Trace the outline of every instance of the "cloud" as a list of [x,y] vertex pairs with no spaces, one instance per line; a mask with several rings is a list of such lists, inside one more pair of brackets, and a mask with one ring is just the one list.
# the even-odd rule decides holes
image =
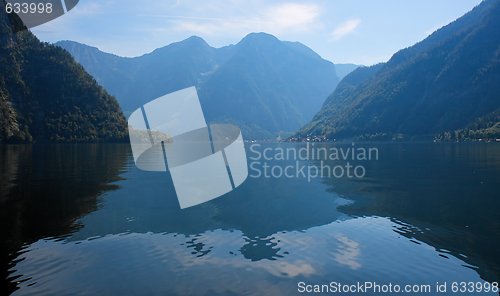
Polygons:
[[334,257],[336,262],[343,265],[355,270],[360,268],[362,266],[360,262],[359,258],[361,254],[360,248],[360,244],[353,240],[342,234],[338,234],[334,236],[338,240],[339,244],[336,251]]
[[334,41],[339,40],[355,31],[359,26],[361,24],[361,20],[359,19],[352,19],[342,23],[339,25],[332,31],[331,36]]
[[263,20],[262,21],[263,23],[267,23],[272,26],[272,28],[280,30],[291,29],[303,29],[315,23],[320,11],[319,7],[315,5],[307,4],[286,3],[273,7],[266,12]]
[[193,34],[209,35],[230,34],[235,34],[240,35],[243,33],[263,31],[274,34],[278,34],[291,31],[298,32],[308,31],[318,23],[318,17],[321,9],[316,5],[309,4],[285,3],[264,8],[260,12],[253,16],[243,16],[235,18],[213,18],[185,16],[174,16],[170,15],[160,16],[169,19],[174,23],[173,29],[179,31],[189,32]]

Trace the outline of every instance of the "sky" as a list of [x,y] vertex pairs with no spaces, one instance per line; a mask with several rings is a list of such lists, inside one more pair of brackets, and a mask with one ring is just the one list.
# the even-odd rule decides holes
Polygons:
[[437,29],[449,23],[469,11],[481,2],[480,0],[317,0],[298,1],[242,0],[140,0],[81,0],[77,6],[60,18],[32,29],[36,36],[43,41],[54,42],[61,40],[71,40],[94,46],[104,51],[123,56],[138,56],[194,35],[202,37],[212,46],[219,47],[239,42],[246,34],[253,32],[264,32],[272,34],[282,40],[298,41],[310,47],[324,58],[335,63],[352,63],[366,65],[387,61],[394,53],[423,39]]

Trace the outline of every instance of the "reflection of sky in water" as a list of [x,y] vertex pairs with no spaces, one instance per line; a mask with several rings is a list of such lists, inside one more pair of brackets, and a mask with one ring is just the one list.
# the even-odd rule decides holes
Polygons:
[[[54,240],[41,240],[27,247],[19,259],[25,258],[16,265],[16,274],[24,275],[17,281],[24,281],[16,294],[63,294],[75,291],[90,294],[129,294],[134,292],[144,294],[191,294],[218,293],[283,294],[295,292],[298,281],[323,282],[335,281],[345,283],[352,283],[356,281],[373,281],[406,284],[433,284],[437,281],[481,281],[477,273],[461,260],[451,256],[443,257],[432,247],[424,243],[416,244],[396,231],[402,226],[388,219],[371,217],[353,219],[311,228],[306,231],[281,232],[274,234],[268,240],[278,251],[279,259],[247,260],[241,252],[242,245],[248,244],[244,235],[241,231],[212,230],[196,235],[137,233],[128,233],[70,242]],[[199,248],[194,251],[196,243]]]
[[344,265],[352,269],[358,269],[362,266],[358,259],[360,255],[360,250],[359,245],[356,241],[349,239],[346,235],[340,234],[335,236],[339,243],[338,248],[334,251],[335,256],[334,257],[336,262],[340,264]]

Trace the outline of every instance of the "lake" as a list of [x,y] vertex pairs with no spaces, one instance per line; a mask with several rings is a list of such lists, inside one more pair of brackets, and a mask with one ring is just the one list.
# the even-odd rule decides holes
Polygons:
[[[377,159],[276,159],[276,149],[350,148],[353,144],[319,143],[309,146],[303,143],[247,143],[247,155],[252,166],[249,178],[239,187],[224,196],[197,206],[180,210],[169,173],[140,171],[135,167],[129,146],[124,144],[0,145],[0,234],[2,238],[0,257],[1,294],[31,295],[290,295],[317,284],[355,284],[359,282],[375,282],[384,290],[389,284],[423,290],[427,285],[433,289],[425,295],[452,295],[452,283],[470,282],[483,288],[500,279],[500,143],[356,143],[357,148],[377,148]],[[340,175],[304,177],[300,174],[266,176],[260,173],[264,163],[283,169],[290,165],[295,173],[295,166],[345,168],[347,163],[364,168],[362,178]],[[257,154],[267,149],[272,159],[256,162]],[[447,284],[447,293],[438,294],[435,289],[437,284]],[[467,295],[498,295],[497,292],[482,293],[474,292]],[[375,291],[367,291],[367,295],[383,295]]]

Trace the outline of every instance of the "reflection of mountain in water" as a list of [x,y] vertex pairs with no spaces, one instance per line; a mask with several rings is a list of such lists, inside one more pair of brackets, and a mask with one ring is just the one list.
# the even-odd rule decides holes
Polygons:
[[173,185],[168,174],[140,171],[133,165],[133,161],[129,159],[129,169],[121,176],[126,179],[117,183],[121,187],[119,191],[108,193],[102,208],[80,219],[84,227],[67,239],[71,241],[88,239],[86,238],[127,232],[142,233],[174,233],[187,235],[186,247],[192,248],[194,252],[209,250],[210,246],[202,246],[191,242],[191,236],[218,229],[242,231],[246,243],[240,250],[249,260],[275,259],[281,256],[272,241],[276,233],[287,231],[301,231],[316,226],[324,225],[348,217],[337,210],[338,206],[346,203],[346,201],[334,195],[325,195],[323,186],[312,186],[304,179],[297,179],[292,182],[288,179],[260,179],[248,178],[246,182],[235,190],[211,202],[183,210],[179,208]]
[[[379,145],[380,160],[366,163],[368,175],[366,179],[350,182],[340,179],[325,181],[327,187],[318,180],[250,178],[240,187],[225,196],[192,208],[180,210],[168,173],[143,172],[136,168],[125,145],[80,145],[28,146],[16,147],[17,156],[6,157],[5,151],[0,154],[9,161],[12,172],[17,172],[6,195],[2,196],[1,216],[4,224],[15,226],[1,231],[8,244],[2,258],[5,277],[10,272],[10,291],[17,285],[25,293],[45,292],[58,295],[71,291],[84,291],[88,294],[123,291],[131,287],[143,287],[149,291],[166,291],[196,288],[227,287],[237,283],[232,291],[246,291],[257,283],[279,284],[283,292],[295,287],[299,279],[352,281],[356,279],[372,280],[375,273],[384,280],[398,282],[417,282],[458,280],[479,281],[477,272],[468,269],[468,263],[479,266],[479,273],[486,278],[495,268],[495,224],[498,219],[493,213],[498,204],[491,200],[491,188],[498,176],[498,153],[492,152],[488,146],[453,146],[426,144]],[[342,193],[357,201],[351,205],[335,192]],[[482,194],[473,201],[465,197],[472,192]],[[469,226],[470,231],[459,228],[462,220]],[[363,217],[352,219],[344,213]],[[450,251],[433,250],[429,245]],[[478,230],[479,224],[484,224],[484,231]],[[468,257],[458,259],[460,252]],[[480,181],[486,186],[478,190]],[[278,161],[283,167],[288,162]],[[442,174],[451,170],[449,177]],[[438,208],[434,212],[426,207]],[[468,241],[458,242],[461,237]]]
[[[117,187],[108,183],[118,180],[118,175],[125,161],[128,150],[128,145],[22,145],[0,146],[1,181],[0,202],[0,236],[2,237],[1,270],[3,280],[8,277],[9,261],[16,256],[18,251],[23,244],[30,244],[42,238],[64,236],[82,226],[74,222],[80,217],[98,209],[98,197],[106,191]],[[11,286],[6,290],[12,290]]]
[[342,199],[325,195],[322,187],[317,185],[318,192],[309,191],[299,181],[293,185],[286,181],[276,180],[261,180],[249,179],[237,190],[211,202],[183,210],[179,208],[173,187],[167,174],[142,172],[132,167],[124,176],[127,181],[117,182],[122,186],[119,191],[109,193],[102,208],[81,219],[84,227],[67,239],[71,240],[82,240],[91,237],[128,232],[141,233],[177,233],[186,235],[186,247],[202,255],[209,252],[210,246],[199,245],[192,237],[205,232],[218,229],[231,230],[238,230],[242,232],[246,243],[240,250],[249,260],[274,259],[280,256],[272,241],[274,234],[285,231],[305,230],[311,227],[327,224],[347,216],[337,211],[337,207],[343,203]]
[[446,253],[450,253],[477,267],[479,272],[485,279],[496,281],[500,280],[500,257],[498,251],[500,247],[500,220],[498,214],[500,207],[498,196],[498,180],[500,180],[500,151],[496,144],[460,144],[414,143],[410,144],[379,144],[380,160],[366,163],[367,178],[360,180],[326,180],[331,190],[356,201],[340,210],[352,216],[373,216],[390,217],[414,226],[403,225],[398,232],[405,236],[427,243]]
[[0,159],[3,159],[0,163],[0,203],[5,202],[4,198],[6,198],[11,189],[14,185],[15,177],[17,175],[18,167],[18,162],[20,161],[20,157],[21,151],[14,149],[8,149],[8,147],[0,146]]

